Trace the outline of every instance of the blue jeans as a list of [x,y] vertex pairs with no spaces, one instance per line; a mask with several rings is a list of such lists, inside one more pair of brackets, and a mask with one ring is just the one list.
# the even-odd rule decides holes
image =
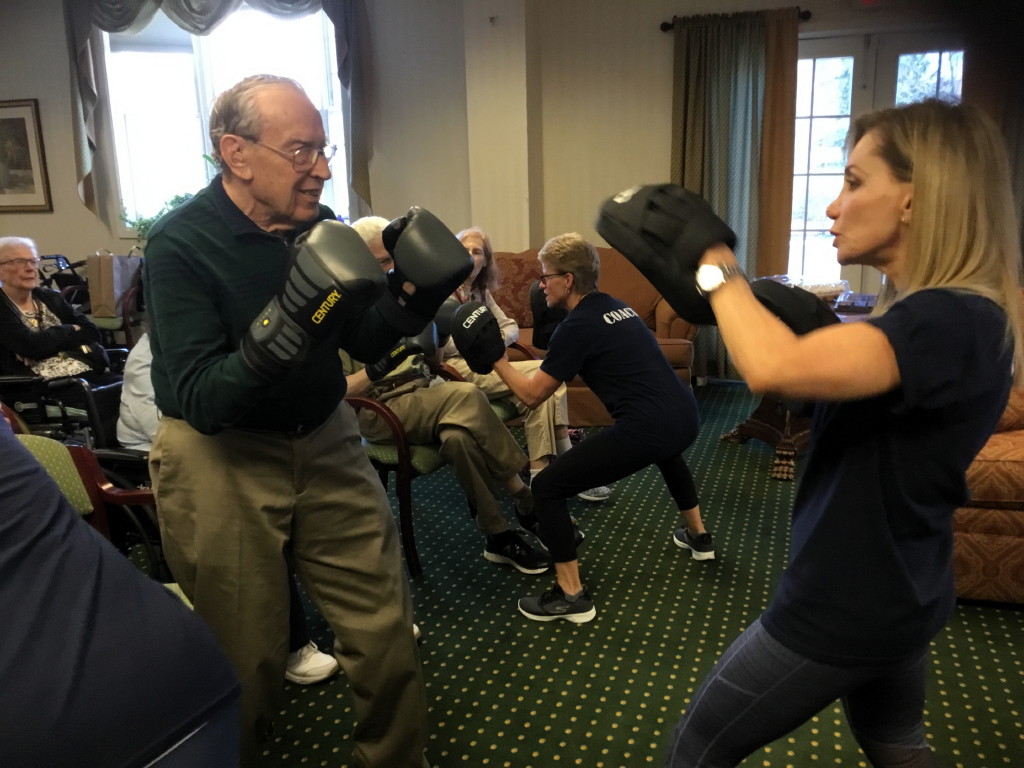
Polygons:
[[842,700],[847,720],[855,737],[871,764],[877,768],[930,768],[936,764],[924,733],[923,710],[929,657],[926,647],[915,658],[900,662],[847,667],[818,663],[791,651],[770,636],[758,619],[732,643],[700,686],[676,728],[666,764],[667,768],[720,768],[734,766],[756,750],[792,731],[838,698]]

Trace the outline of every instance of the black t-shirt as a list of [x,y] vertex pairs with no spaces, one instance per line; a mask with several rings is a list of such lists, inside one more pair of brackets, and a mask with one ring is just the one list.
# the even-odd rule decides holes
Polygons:
[[763,618],[765,628],[784,645],[813,659],[838,665],[901,659],[922,649],[947,621],[954,603],[952,560],[952,512],[968,498],[964,472],[991,433],[1007,402],[1010,387],[1012,351],[1005,342],[1006,316],[992,301],[969,293],[934,289],[914,293],[871,322],[886,334],[894,350],[902,381],[890,393],[860,400],[819,405],[815,413],[812,448],[794,507],[790,563]]
[[0,650],[0,761],[7,768],[46,766],[138,766],[151,761],[208,719],[210,711],[236,694],[240,684],[206,624],[163,586],[149,579],[79,517],[50,478],[0,418],[0,623],[3,633]]
[[551,337],[548,352],[541,365],[541,370],[563,383],[579,375],[605,406],[622,430],[652,444],[660,444],[665,455],[681,452],[693,442],[699,425],[695,398],[668,363],[651,331],[628,305],[602,292],[595,292],[585,296],[560,324]]

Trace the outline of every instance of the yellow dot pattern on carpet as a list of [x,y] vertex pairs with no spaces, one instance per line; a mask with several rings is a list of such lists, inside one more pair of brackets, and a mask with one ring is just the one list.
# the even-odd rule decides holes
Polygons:
[[[425,576],[412,586],[415,616],[424,633],[421,652],[429,711],[428,759],[435,768],[517,768],[662,766],[675,723],[701,680],[726,647],[766,606],[788,557],[789,515],[797,483],[770,479],[772,449],[757,441],[731,446],[718,438],[751,413],[757,402],[741,384],[721,383],[697,390],[703,422],[700,437],[686,454],[700,492],[703,517],[716,542],[716,560],[697,563],[670,541],[681,521],[657,469],[650,468],[615,485],[611,499],[605,503],[570,502],[587,539],[580,553],[581,570],[597,606],[597,619],[585,625],[531,622],[518,614],[517,599],[549,588],[552,575],[529,576],[483,560],[483,539],[469,518],[465,501],[448,468],[413,482],[417,542]],[[932,641],[933,667],[926,708],[927,734],[941,765],[951,768],[1024,767],[1024,667],[1024,610],[1009,606],[960,604],[950,624]],[[310,688],[288,684],[274,739],[265,744],[262,766],[351,766],[352,698],[343,674]],[[868,768],[837,702],[796,730],[747,758],[742,765],[769,768]],[[330,630],[307,604],[313,638],[323,648],[331,648]]]

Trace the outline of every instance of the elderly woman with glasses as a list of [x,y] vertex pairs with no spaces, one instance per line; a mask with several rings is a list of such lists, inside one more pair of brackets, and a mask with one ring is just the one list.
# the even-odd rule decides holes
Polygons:
[[100,339],[100,332],[92,322],[54,291],[40,288],[39,259],[35,241],[21,237],[2,237],[0,244],[0,375],[37,375],[48,379],[86,374],[105,366],[105,361],[98,360],[94,346]]

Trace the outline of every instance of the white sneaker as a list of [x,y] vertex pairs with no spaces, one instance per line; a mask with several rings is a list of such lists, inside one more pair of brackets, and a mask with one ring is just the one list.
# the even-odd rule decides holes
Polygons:
[[296,684],[307,685],[317,683],[330,677],[338,671],[339,663],[333,656],[320,652],[316,644],[310,640],[308,644],[296,651],[289,654],[285,675],[286,679]]
[[415,640],[418,641],[422,638],[422,634],[420,629],[417,624],[413,623],[413,635]]
[[578,498],[586,501],[599,502],[607,500],[611,494],[611,489],[606,486],[598,486],[582,492],[578,494]]

